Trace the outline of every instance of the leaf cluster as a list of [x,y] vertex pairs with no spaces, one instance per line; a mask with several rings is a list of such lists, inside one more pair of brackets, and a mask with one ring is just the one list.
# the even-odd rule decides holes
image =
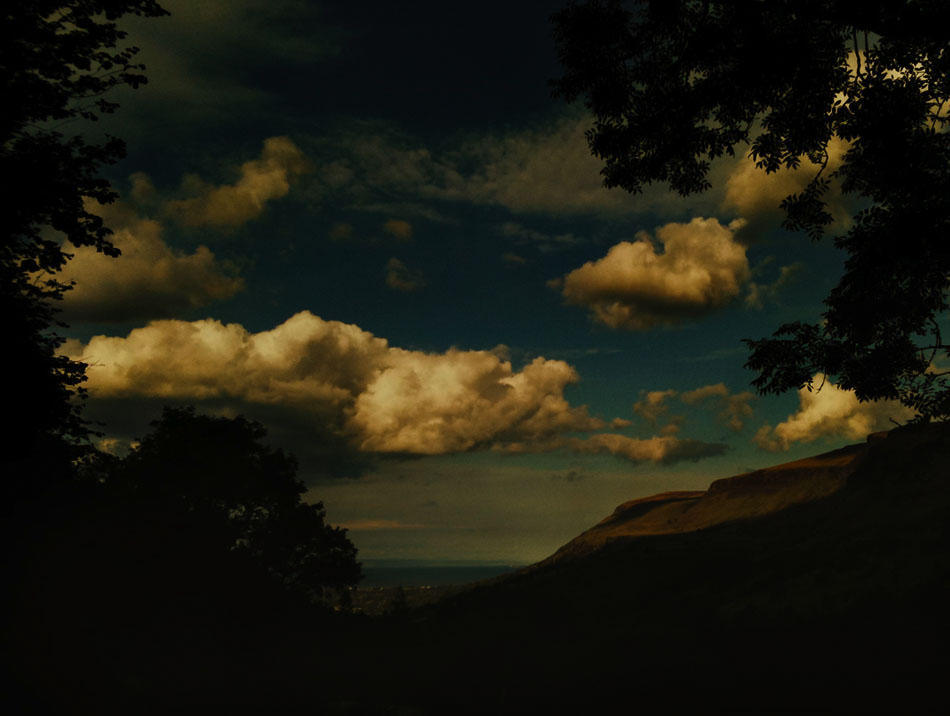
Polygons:
[[78,387],[84,379],[84,364],[54,354],[62,341],[52,330],[58,325],[54,303],[71,287],[55,277],[71,257],[65,245],[90,246],[112,257],[119,253],[109,240],[111,232],[100,217],[86,209],[90,202],[105,204],[115,200],[116,194],[98,172],[124,155],[124,142],[108,135],[100,142],[89,141],[75,130],[78,123],[94,121],[118,108],[104,96],[118,85],[136,87],[144,83],[143,65],[134,63],[137,47],[116,48],[126,35],[117,25],[117,19],[129,14],[151,17],[167,14],[155,0],[25,0],[6,4],[0,14],[0,95],[5,100],[0,119],[0,179],[4,185],[5,209],[0,218],[0,308],[10,322],[7,332],[14,349],[5,353],[0,366],[6,376],[20,376],[11,409],[20,416],[3,452],[4,459],[20,459],[26,454],[43,454],[53,443],[77,455],[89,434],[74,398],[83,396]]

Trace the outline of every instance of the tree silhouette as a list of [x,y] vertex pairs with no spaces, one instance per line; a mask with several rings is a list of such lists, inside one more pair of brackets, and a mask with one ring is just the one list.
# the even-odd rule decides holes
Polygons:
[[123,459],[111,462],[101,474],[105,489],[121,510],[161,517],[148,521],[158,528],[157,540],[166,541],[170,525],[185,553],[203,553],[210,561],[240,560],[276,578],[286,588],[318,601],[357,583],[362,576],[355,549],[343,529],[326,525],[323,503],[307,504],[300,499],[307,487],[296,478],[297,464],[293,457],[262,443],[267,431],[258,423],[241,418],[226,418],[195,414],[194,407],[165,408],[160,419],[152,423],[153,430]]
[[326,589],[338,589],[355,584],[361,577],[360,565],[355,560],[356,550],[342,529],[325,525],[323,503],[307,504],[300,501],[306,486],[296,478],[297,463],[293,457],[262,443],[267,431],[258,423],[239,417],[231,419],[196,414],[194,408],[165,408],[160,419],[152,423],[153,429],[127,457],[112,464],[105,474],[105,488],[122,503],[165,515],[170,523],[191,525],[191,537],[224,559],[233,552],[258,564],[289,588],[301,590],[319,598]]
[[100,169],[124,156],[124,143],[111,135],[101,142],[86,141],[78,132],[82,125],[118,108],[103,96],[119,84],[135,87],[145,83],[144,66],[133,62],[137,47],[115,48],[127,34],[117,28],[116,20],[127,14],[155,17],[166,13],[155,0],[20,0],[5,4],[0,25],[0,92],[5,106],[0,116],[0,178],[4,187],[4,210],[0,219],[0,309],[5,321],[5,346],[0,364],[4,377],[15,386],[6,411],[17,418],[4,430],[0,459],[11,462],[33,461],[30,471],[35,473],[37,460],[64,470],[80,455],[88,451],[89,428],[82,420],[76,398],[81,396],[85,365],[55,354],[62,341],[57,335],[54,303],[70,288],[55,277],[70,258],[66,245],[91,246],[112,257],[119,253],[109,241],[110,230],[87,207],[87,202],[109,203],[117,197],[107,181],[98,176]]
[[[825,196],[833,179],[862,206],[848,231],[834,240],[848,255],[844,276],[826,299],[822,323],[782,325],[771,338],[746,341],[752,350],[747,366],[759,373],[753,384],[762,392],[779,392],[811,385],[815,373],[827,374],[862,400],[894,398],[915,409],[921,419],[950,418],[950,372],[934,365],[950,353],[939,327],[939,316],[947,310],[950,281],[950,136],[948,129],[950,94],[950,6],[942,0],[774,0],[641,0],[624,5],[618,0],[592,0],[565,8],[553,16],[554,33],[564,75],[553,83],[555,93],[571,102],[581,96],[596,120],[587,135],[593,154],[605,160],[604,184],[637,193],[649,183],[665,183],[684,196],[711,187],[707,175],[712,159],[745,150],[767,172],[799,167],[805,157],[820,167],[805,190],[784,199],[785,226],[818,240],[832,221]],[[849,144],[839,169],[828,170],[828,143],[835,136]]]

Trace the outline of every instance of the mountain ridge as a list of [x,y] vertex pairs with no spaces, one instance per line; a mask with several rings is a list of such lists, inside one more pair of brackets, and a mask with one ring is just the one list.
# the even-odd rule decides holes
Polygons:
[[541,567],[588,554],[617,539],[693,532],[730,521],[754,518],[780,511],[792,506],[824,498],[840,490],[868,455],[870,445],[886,439],[888,432],[870,434],[866,442],[850,445],[817,455],[716,480],[704,491],[671,491],[631,500],[620,505],[608,516],[561,547],[554,553],[531,567]]
[[[455,713],[611,713],[621,692],[652,713],[860,713],[864,714],[939,713],[932,705],[945,703],[946,646],[950,628],[950,424],[908,426],[869,436],[866,442],[808,458],[715,481],[706,492],[664,493],[628,502],[544,561],[453,595],[409,618],[422,652],[436,655],[426,663],[436,685],[433,714],[450,702]],[[495,685],[499,698],[472,706],[466,701],[466,678],[472,674]],[[676,519],[649,534],[645,525],[663,515]]]

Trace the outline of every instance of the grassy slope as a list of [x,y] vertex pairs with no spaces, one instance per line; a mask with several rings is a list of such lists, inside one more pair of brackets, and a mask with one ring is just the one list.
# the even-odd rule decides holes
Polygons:
[[[725,521],[697,531],[615,538],[581,557],[546,561],[538,568],[451,599],[406,628],[411,637],[392,633],[392,645],[413,643],[407,671],[383,647],[377,656],[395,666],[380,688],[426,711],[513,713],[588,712],[621,693],[632,706],[665,701],[673,714],[694,709],[728,712],[928,712],[936,685],[942,683],[950,576],[950,436],[944,425],[925,430],[902,429],[876,441],[843,486],[818,499],[759,516]],[[741,505],[748,505],[756,489],[755,480],[743,479]],[[763,474],[762,491],[770,492],[768,474]],[[408,692],[398,684],[414,683]]]

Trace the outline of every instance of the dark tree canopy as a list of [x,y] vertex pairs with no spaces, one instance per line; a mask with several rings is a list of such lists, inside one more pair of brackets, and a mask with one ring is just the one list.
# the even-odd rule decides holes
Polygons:
[[119,84],[134,87],[144,83],[143,65],[133,63],[137,47],[116,48],[125,37],[115,21],[127,14],[155,17],[166,13],[155,0],[20,0],[4,4],[0,16],[0,94],[4,100],[0,119],[0,180],[4,187],[4,210],[0,219],[0,309],[7,322],[4,333],[7,341],[0,366],[9,382],[15,376],[14,399],[7,412],[15,417],[13,428],[4,430],[3,460],[63,453],[67,461],[83,451],[88,432],[74,399],[84,378],[84,365],[54,354],[61,341],[51,329],[56,325],[54,304],[69,287],[55,278],[70,257],[66,241],[74,246],[91,246],[108,255],[118,255],[100,218],[87,210],[87,202],[109,203],[117,197],[106,180],[99,176],[100,169],[124,156],[124,143],[113,136],[98,142],[87,141],[78,131],[82,125],[118,108],[104,96]]
[[233,556],[246,559],[279,580],[286,588],[320,599],[325,591],[353,586],[361,577],[361,566],[356,560],[356,550],[343,529],[326,525],[323,503],[308,504],[301,500],[306,486],[296,478],[297,464],[294,457],[264,444],[265,430],[260,424],[240,417],[226,418],[196,414],[193,408],[165,408],[160,419],[152,423],[152,431],[124,458],[105,471],[105,488],[125,510],[161,515],[157,523],[171,526],[178,533],[187,526],[186,549],[206,551],[210,559],[223,560]]
[[[710,188],[707,176],[712,159],[746,152],[767,172],[800,166],[805,157],[821,167],[807,188],[783,201],[786,227],[819,239],[832,220],[824,197],[833,179],[863,207],[846,233],[833,239],[848,255],[844,275],[828,297],[822,323],[782,325],[772,338],[747,341],[752,351],[747,366],[759,373],[753,384],[764,393],[810,386],[815,373],[827,374],[862,400],[899,399],[925,419],[950,417],[950,371],[933,368],[935,359],[950,357],[950,348],[941,335],[938,320],[947,309],[950,281],[950,4],[943,0],[725,0],[701,2],[697,0],[593,0],[568,7],[553,16],[554,33],[564,75],[553,83],[555,93],[571,102],[581,97],[595,118],[587,136],[593,153],[604,160],[604,184],[637,193],[648,183],[665,183],[684,196]],[[829,142],[834,136],[847,142],[848,150],[836,171],[827,171]]]

